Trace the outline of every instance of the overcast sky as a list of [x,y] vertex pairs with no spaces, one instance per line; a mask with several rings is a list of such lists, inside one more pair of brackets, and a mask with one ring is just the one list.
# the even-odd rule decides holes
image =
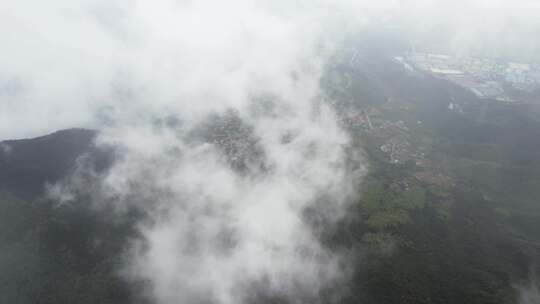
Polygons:
[[3,44],[0,59],[0,139],[36,136],[62,128],[82,126],[99,128],[105,112],[118,111],[115,116],[142,110],[189,106],[189,111],[201,111],[210,103],[228,104],[242,102],[251,85],[262,83],[254,80],[253,75],[273,78],[267,86],[279,85],[281,73],[298,65],[298,57],[313,56],[313,49],[318,42],[329,46],[339,42],[342,35],[367,28],[399,28],[411,41],[420,42],[433,40],[447,45],[458,54],[481,50],[492,55],[495,50],[512,50],[519,54],[539,54],[540,2],[532,0],[466,0],[457,1],[441,0],[368,1],[362,0],[260,1],[196,1],[54,0],[50,1],[20,0],[0,2],[0,38]]

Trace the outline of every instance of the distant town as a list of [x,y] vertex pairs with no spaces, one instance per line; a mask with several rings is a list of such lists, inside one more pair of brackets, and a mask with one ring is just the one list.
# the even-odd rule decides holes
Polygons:
[[470,90],[479,98],[494,99],[504,101],[515,101],[508,90],[516,90],[531,93],[540,90],[540,63],[530,63],[504,62],[491,59],[467,57],[461,57],[438,54],[415,52],[402,57],[400,56],[393,58],[397,61],[402,64],[404,68],[412,72],[417,71],[423,71],[437,77],[446,79]]
[[[433,139],[423,133],[425,122],[414,114],[421,105],[420,101],[391,92],[378,86],[384,72],[373,72],[372,68],[374,59],[357,48],[346,49],[332,63],[325,82],[329,95],[328,101],[337,109],[341,123],[348,129],[367,138],[371,152],[385,162],[394,165],[415,164],[420,172],[415,178],[428,184],[449,185],[452,181],[438,166],[440,160],[433,153]],[[410,52],[401,56],[391,57],[393,62],[400,65],[405,74],[446,80],[470,91],[479,99],[486,101],[501,101],[499,105],[506,103],[518,104],[530,102],[537,102],[540,95],[540,63],[505,62],[501,60],[454,56],[423,52]],[[445,105],[439,108],[456,114],[465,115],[476,111],[478,121],[482,121],[486,114],[489,102],[476,107],[456,98],[453,94],[448,94]],[[378,90],[388,93],[379,95],[374,94]]]

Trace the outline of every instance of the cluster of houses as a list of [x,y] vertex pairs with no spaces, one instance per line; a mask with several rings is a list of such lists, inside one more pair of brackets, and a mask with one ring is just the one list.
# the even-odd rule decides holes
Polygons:
[[521,63],[511,62],[503,62],[490,59],[483,59],[468,57],[458,57],[446,55],[425,53],[413,53],[407,56],[407,60],[401,57],[395,59],[403,63],[407,61],[407,69],[414,68],[451,81],[470,90],[479,98],[486,98],[510,101],[510,99],[505,92],[504,85],[507,84],[518,90],[532,92],[536,90],[540,90],[540,64]]

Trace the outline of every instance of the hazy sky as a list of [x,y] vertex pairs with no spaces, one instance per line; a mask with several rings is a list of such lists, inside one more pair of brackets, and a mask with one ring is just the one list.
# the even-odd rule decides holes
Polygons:
[[[506,1],[502,0],[444,1],[437,0],[369,1],[362,0],[270,1],[194,1],[56,0],[50,1],[21,0],[0,2],[0,38],[3,44],[0,59],[0,139],[4,139],[39,135],[61,128],[80,126],[99,128],[105,111],[116,111],[114,115],[127,115],[140,109],[173,107],[178,110],[187,105],[190,111],[204,110],[210,104],[241,103],[252,85],[280,86],[282,71],[295,69],[299,65],[298,58],[312,56],[317,43],[329,47],[339,42],[341,36],[361,29],[389,27],[398,28],[416,43],[431,39],[449,45],[457,54],[479,49],[491,54],[496,50],[513,50],[517,53],[536,54],[540,52],[540,2],[532,0]],[[255,77],[272,77],[271,81],[259,79]]]
[[[102,130],[98,144],[115,145],[124,155],[107,174],[95,177],[96,204],[112,200],[114,204],[146,209],[152,220],[140,224],[141,237],[128,251],[124,276],[150,281],[148,294],[159,303],[239,303],[249,296],[250,284],[262,283],[272,292],[292,297],[315,298],[319,289],[345,275],[337,265],[341,257],[326,251],[302,219],[302,211],[324,194],[333,198],[325,208],[325,217],[338,219],[354,184],[364,171],[349,172],[345,165],[345,148],[348,144],[347,134],[340,129],[331,110],[319,102],[321,94],[318,82],[324,62],[348,35],[367,29],[394,28],[414,41],[443,40],[453,52],[461,54],[479,50],[514,49],[528,53],[539,49],[540,4],[536,1],[469,0],[455,1],[416,0],[409,1],[319,0],[304,1],[266,0],[199,1],[177,0],[128,1],[118,0],[0,1],[0,139],[37,136],[63,128],[88,127]],[[270,170],[245,177],[229,167],[218,148],[209,143],[193,143],[185,138],[212,113],[222,113],[231,108],[252,129]],[[56,189],[56,194],[69,198],[70,191],[88,186],[75,177]],[[274,110],[267,113],[253,110],[253,100],[269,96],[274,103]],[[169,127],[155,128],[155,120],[173,117],[183,122],[181,128]],[[224,237],[231,242],[219,246]]]

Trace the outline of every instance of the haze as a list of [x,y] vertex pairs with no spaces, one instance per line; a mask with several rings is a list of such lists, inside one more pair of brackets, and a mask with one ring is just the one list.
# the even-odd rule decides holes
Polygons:
[[[350,0],[278,1],[188,1],[57,0],[47,1],[18,0],[0,2],[0,140],[38,137],[61,129],[86,128],[99,132],[93,144],[98,148],[115,150],[115,160],[107,171],[98,171],[82,157],[69,175],[46,186],[48,197],[66,206],[84,196],[93,209],[108,208],[119,220],[134,212],[144,214],[135,225],[136,233],[124,247],[118,275],[130,282],[146,282],[142,294],[154,303],[248,303],[263,295],[296,303],[316,303],[321,301],[321,291],[348,283],[353,275],[348,263],[362,255],[358,248],[333,250],[322,242],[326,233],[338,225],[361,195],[370,166],[364,148],[353,149],[358,141],[343,124],[342,113],[333,105],[336,98],[322,84],[328,67],[338,54],[352,55],[358,46],[372,44],[365,36],[383,39],[387,34],[398,37],[407,52],[443,53],[457,58],[478,57],[515,62],[532,62],[540,60],[540,2],[531,0],[451,1],[442,0],[378,1]],[[522,295],[524,303],[530,303],[539,292],[533,283]]]

